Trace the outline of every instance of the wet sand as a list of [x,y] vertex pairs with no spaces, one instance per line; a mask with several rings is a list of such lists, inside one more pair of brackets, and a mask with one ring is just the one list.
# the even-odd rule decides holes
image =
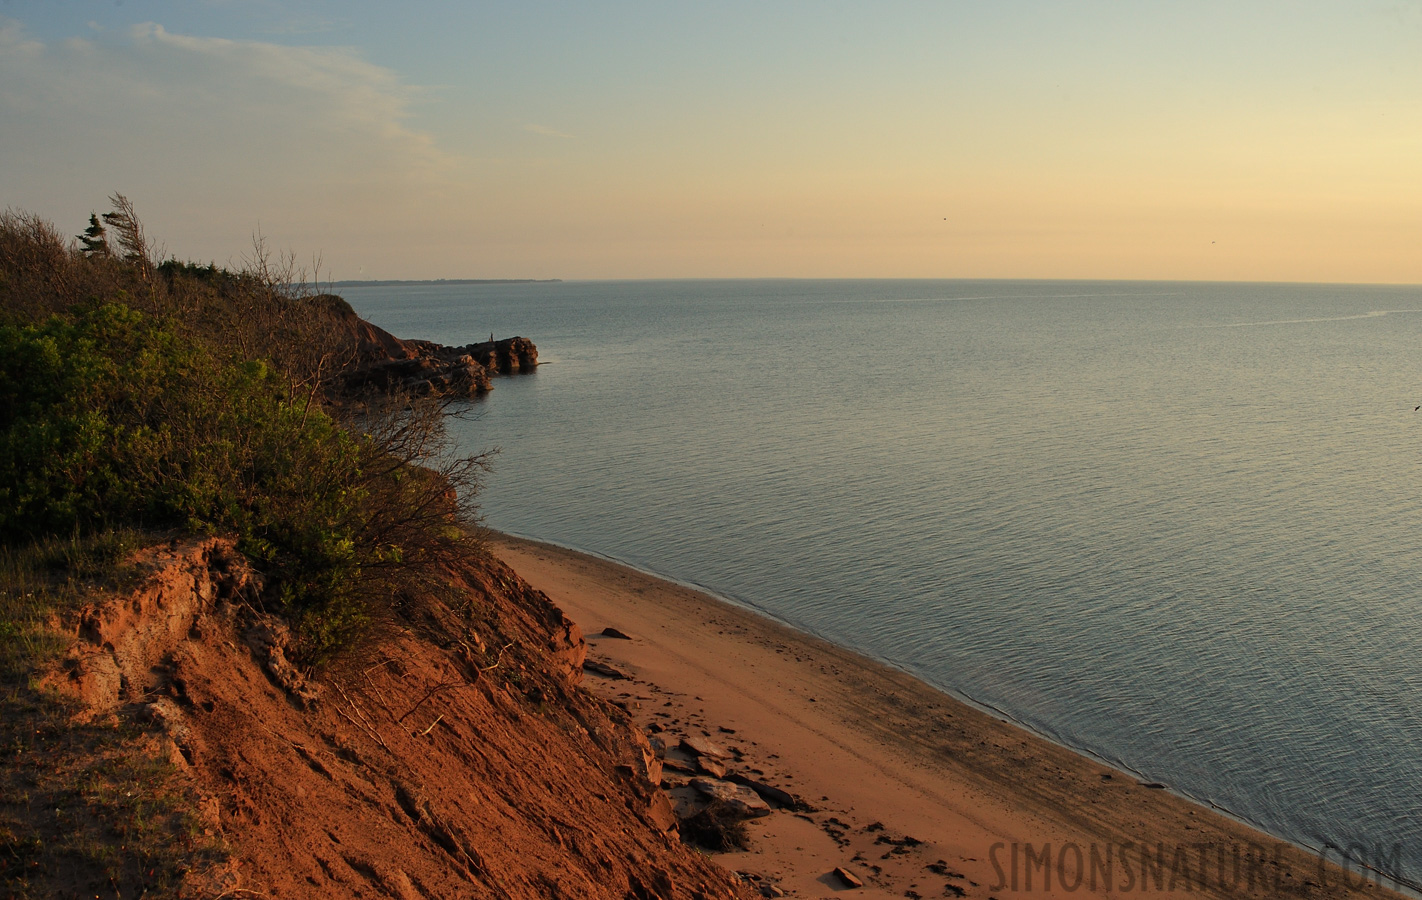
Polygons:
[[[587,673],[585,686],[628,709],[639,724],[674,746],[682,735],[699,734],[741,755],[729,767],[799,796],[813,811],[781,810],[749,823],[750,850],[716,855],[717,861],[762,886],[796,897],[1067,897],[1071,896],[1234,897],[1246,896],[1367,897],[1398,896],[1385,886],[1203,807],[993,717],[891,668],[707,595],[602,559],[543,544],[491,533],[491,550],[566,611],[588,637],[589,659],[610,665],[630,676],[623,680]],[[864,883],[853,889],[832,871],[841,866]],[[674,787],[690,776],[667,769],[666,780]],[[599,636],[609,626],[626,633],[631,640]]]

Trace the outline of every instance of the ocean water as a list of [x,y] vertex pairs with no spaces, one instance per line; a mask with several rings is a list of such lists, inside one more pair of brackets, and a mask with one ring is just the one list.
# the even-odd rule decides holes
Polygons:
[[532,337],[545,363],[533,376],[501,380],[458,431],[465,449],[501,449],[482,499],[490,526],[591,551],[696,585],[902,668],[1052,738],[1311,848],[1340,847],[1411,882],[1422,881],[1422,440],[1422,289],[1372,286],[1081,282],[767,280],[350,287],[342,292],[360,313],[397,334],[461,345],[491,333]]

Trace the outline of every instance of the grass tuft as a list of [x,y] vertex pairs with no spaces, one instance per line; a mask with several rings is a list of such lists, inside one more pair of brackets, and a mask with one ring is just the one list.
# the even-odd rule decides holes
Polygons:
[[132,587],[140,574],[125,562],[136,550],[158,541],[158,535],[133,528],[118,528],[84,536],[73,535],[66,538],[47,536],[25,544],[0,545],[0,683],[13,684],[42,666],[55,660],[70,641],[60,626],[97,591],[114,591]]

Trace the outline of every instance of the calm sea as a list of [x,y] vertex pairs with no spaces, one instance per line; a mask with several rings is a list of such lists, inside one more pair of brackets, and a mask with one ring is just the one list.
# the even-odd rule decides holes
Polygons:
[[1422,881],[1422,420],[1422,288],[1184,283],[762,280],[361,287],[342,291],[360,313],[397,334],[452,343],[519,334],[535,339],[545,365],[532,377],[501,380],[459,434],[466,449],[501,448],[482,502],[490,526],[585,549],[699,586],[902,668],[1055,739],[1310,847],[1346,847],[1413,881]]

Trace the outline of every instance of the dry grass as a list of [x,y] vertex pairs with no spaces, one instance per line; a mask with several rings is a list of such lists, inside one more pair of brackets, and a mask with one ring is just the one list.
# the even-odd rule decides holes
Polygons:
[[185,871],[220,861],[224,855],[219,837],[207,833],[191,811],[183,781],[172,764],[154,754],[141,727],[127,720],[82,724],[73,719],[74,709],[58,698],[40,693],[25,685],[7,683],[0,690],[0,895],[18,898],[98,894],[156,897],[177,896]]
[[55,662],[68,644],[76,611],[97,594],[131,587],[139,574],[125,563],[133,550],[160,540],[159,535],[126,529],[81,538],[49,538],[26,546],[0,548],[0,896],[20,898],[99,893],[149,897],[176,896],[185,870],[219,860],[223,853],[215,835],[208,835],[190,811],[184,783],[171,763],[157,754],[146,730],[129,718],[84,723],[72,702],[37,687],[34,674]]
[[161,540],[159,535],[134,529],[114,529],[83,537],[62,538],[51,536],[23,546],[0,546],[0,684],[20,684],[34,669],[56,658],[68,642],[58,626],[98,589],[118,590],[131,585],[137,574],[124,562],[135,550]]

